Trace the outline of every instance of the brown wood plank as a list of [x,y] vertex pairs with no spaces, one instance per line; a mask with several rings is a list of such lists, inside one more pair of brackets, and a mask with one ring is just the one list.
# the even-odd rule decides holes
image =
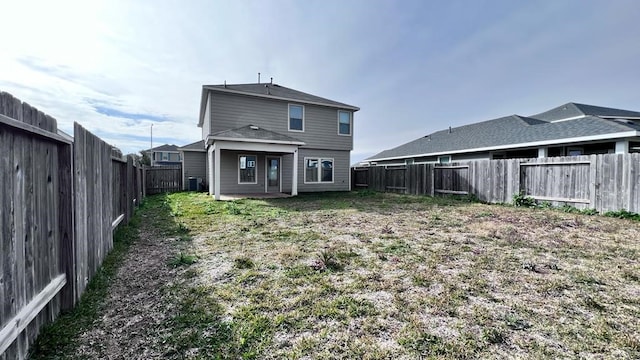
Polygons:
[[[24,306],[38,293],[41,281],[43,276],[41,262],[34,261],[40,257],[40,245],[43,241],[41,232],[43,219],[39,209],[46,207],[46,203],[42,202],[46,184],[42,170],[46,161],[41,142],[29,136],[24,143],[25,191],[25,220],[24,229],[25,233],[24,244],[24,251],[25,299],[20,308]],[[23,117],[24,121],[39,127],[37,110],[23,103]],[[27,326],[25,331],[19,338],[26,350],[28,346],[30,335],[38,330],[38,318]]]
[[59,188],[58,206],[59,218],[59,239],[60,243],[59,258],[59,270],[67,275],[66,284],[61,294],[61,309],[66,310],[70,309],[74,306],[76,298],[76,272],[75,267],[76,259],[74,235],[74,215],[75,207],[73,186],[74,184],[74,177],[72,165],[73,149],[73,145],[59,144],[58,168]]
[[[15,275],[13,285],[13,292],[11,313],[13,317],[26,302],[25,257],[25,239],[28,235],[28,231],[25,227],[26,223],[27,201],[27,188],[25,179],[30,171],[26,158],[31,156],[29,153],[25,153],[25,149],[29,141],[24,136],[20,135],[15,138],[14,147],[14,162],[16,166],[14,181],[14,197],[15,205],[14,214],[15,240],[13,249],[14,253],[12,268]],[[22,353],[26,344],[26,338],[22,335],[15,343],[17,353]]]
[[[14,273],[11,267],[12,259],[14,255],[13,245],[15,241],[14,236],[14,188],[14,181],[13,176],[15,169],[13,153],[14,143],[14,133],[6,127],[0,125],[0,153],[4,154],[0,158],[0,189],[4,189],[0,193],[0,237],[3,241],[0,244],[0,298],[5,300],[0,304],[0,324],[11,318],[11,300]],[[4,100],[0,99],[0,107],[5,105],[1,105]],[[0,96],[5,96],[6,93],[0,93]]]
[[76,263],[76,281],[77,297],[81,295],[85,287],[85,279],[87,276],[87,264],[88,260],[87,249],[87,219],[86,215],[87,211],[86,200],[86,178],[84,152],[86,145],[85,133],[83,128],[75,122],[74,127],[74,182],[75,204],[75,225]]
[[640,181],[640,153],[632,153],[629,165],[630,181],[629,197],[630,199],[630,207],[629,211],[633,212],[638,213],[640,212],[640,199],[639,195]]
[[11,127],[17,130],[41,137],[56,142],[69,144],[72,142],[70,140],[56,133],[50,132],[29,124],[21,122],[15,119],[5,115],[0,114],[0,124],[6,125]]

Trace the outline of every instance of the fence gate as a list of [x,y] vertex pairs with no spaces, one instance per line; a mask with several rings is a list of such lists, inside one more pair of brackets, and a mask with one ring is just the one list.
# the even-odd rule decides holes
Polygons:
[[149,167],[145,169],[145,184],[146,194],[152,194],[181,191],[183,178],[182,175],[182,165],[172,165],[170,166]]

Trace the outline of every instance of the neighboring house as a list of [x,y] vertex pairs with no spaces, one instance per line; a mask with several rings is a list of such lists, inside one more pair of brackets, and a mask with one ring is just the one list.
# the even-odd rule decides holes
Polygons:
[[197,182],[197,190],[203,190],[207,180],[207,153],[204,144],[204,139],[178,148],[183,161],[182,173],[183,177],[183,190],[189,190],[189,178],[195,178]]
[[277,192],[295,195],[299,192],[332,191],[350,191],[350,152],[353,146],[353,114],[360,108],[270,83],[254,83],[233,85],[205,85],[202,90],[201,107],[198,126],[202,128],[203,145],[207,152],[207,182],[210,192],[218,200],[221,194],[244,194]]
[[391,149],[383,151],[360,162],[357,166],[396,165],[418,163],[444,163],[458,161],[513,158],[521,158],[567,156],[616,153],[640,152],[640,112],[601,107],[574,103],[569,103],[539,114],[526,117],[514,115],[439,131]]
[[182,158],[179,151],[177,146],[175,145],[164,144],[145,151],[149,155],[152,166],[180,165],[182,164]]

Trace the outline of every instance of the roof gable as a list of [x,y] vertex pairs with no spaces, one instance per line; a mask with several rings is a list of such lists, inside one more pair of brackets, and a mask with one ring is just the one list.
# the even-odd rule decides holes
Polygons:
[[584,104],[573,103],[573,104],[585,114],[589,115],[608,118],[640,118],[640,112],[619,109],[603,107]]
[[278,99],[303,102],[332,107],[350,109],[356,111],[360,109],[354,106],[306,93],[276,84],[266,83],[253,83],[251,84],[234,84],[212,85],[206,85],[202,88],[215,91],[229,92],[241,94],[273,98]]
[[358,107],[306,93],[276,84],[268,83],[253,83],[249,84],[233,84],[211,85],[203,85],[198,126],[201,127],[204,120],[204,114],[208,97],[209,91],[220,92],[273,99],[279,100],[296,102],[356,111],[360,110]]
[[170,144],[172,145],[166,144],[149,149],[145,150],[146,151],[172,151],[176,152],[178,151],[178,147],[176,145]]
[[538,114],[530,116],[533,118],[548,121],[560,121],[585,116],[595,116],[607,118],[640,118],[640,112],[619,109],[583,104],[571,102]]
[[204,140],[200,140],[183,146],[182,147],[178,147],[178,150],[185,151],[183,150],[191,151],[189,150],[200,151],[205,151]]

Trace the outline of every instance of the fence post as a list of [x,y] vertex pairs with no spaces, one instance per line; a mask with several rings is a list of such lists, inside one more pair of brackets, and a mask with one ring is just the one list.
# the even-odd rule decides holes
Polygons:
[[126,194],[126,200],[125,211],[126,215],[125,218],[127,223],[131,219],[133,210],[132,208],[133,206],[132,201],[133,203],[133,178],[134,174],[133,169],[133,162],[131,156],[127,156],[126,171],[126,179],[125,188],[123,189]]
[[435,197],[435,164],[433,165],[431,165],[431,177],[429,195],[433,197],[434,195]]
[[146,197],[147,195],[146,182],[146,170],[147,166],[146,165],[142,165],[141,167],[142,175],[142,187],[143,197]]
[[597,179],[597,155],[590,155],[589,178],[590,183],[589,186],[589,192],[590,208],[598,208],[597,202],[597,198],[596,193],[599,187],[596,185]]

